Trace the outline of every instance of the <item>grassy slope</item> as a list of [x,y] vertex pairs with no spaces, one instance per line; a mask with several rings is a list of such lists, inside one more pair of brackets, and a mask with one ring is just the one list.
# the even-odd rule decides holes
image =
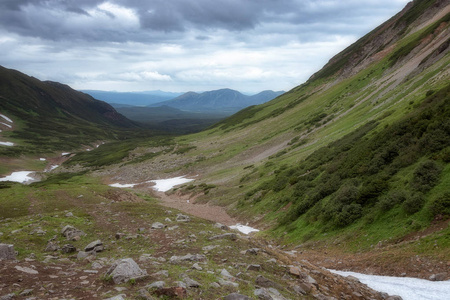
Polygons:
[[[436,214],[431,213],[432,202],[446,198],[450,189],[448,185],[448,151],[449,132],[445,121],[448,116],[448,80],[449,54],[444,53],[442,58],[413,76],[400,77],[398,82],[389,78],[415,57],[404,53],[405,48],[419,50],[423,48],[422,39],[431,35],[436,38],[440,32],[435,28],[448,28],[446,17],[411,34],[406,34],[387,55],[350,77],[341,79],[335,76],[315,79],[266,104],[246,109],[206,131],[180,139],[184,143],[195,145],[195,149],[185,155],[192,156],[204,155],[207,159],[188,166],[186,170],[205,170],[205,183],[221,184],[218,189],[214,189],[203,199],[227,205],[238,214],[256,220],[261,220],[260,225],[266,224],[275,225],[274,237],[284,233],[290,242],[350,235],[363,236],[370,232],[371,239],[356,238],[350,248],[368,249],[380,240],[396,239],[409,233],[428,227]],[[397,126],[414,126],[405,122],[412,116],[429,113],[434,104],[428,107],[423,101],[433,101],[442,106],[435,123],[429,122],[430,143],[436,139],[432,136],[442,134],[441,145],[427,152],[416,152],[411,162],[404,163],[387,178],[393,180],[372,199],[369,204],[359,203],[354,222],[342,225],[321,219],[314,220],[311,216],[321,207],[325,207],[337,196],[336,192],[346,181],[339,178],[335,188],[314,199],[304,214],[297,214],[283,224],[282,219],[298,202],[293,193],[294,185],[286,185],[295,170],[311,173],[313,183],[316,188],[327,182],[326,178],[321,181],[324,169],[330,167],[330,163],[315,164],[308,157],[316,151],[326,151],[327,147],[371,121],[376,122],[362,134],[361,141],[369,140],[375,143],[379,137],[389,133],[388,129]],[[426,160],[432,160],[439,168],[438,183],[429,190],[423,192],[419,211],[407,213],[398,202],[385,213],[376,204],[398,189],[410,189],[410,181],[419,164]],[[374,176],[354,184],[360,195],[370,183],[377,186],[376,178],[389,171],[382,168]],[[449,247],[449,240],[440,235],[436,239],[441,246]],[[366,155],[374,159],[381,154],[371,147]],[[347,147],[356,149],[363,144],[358,142]],[[423,64],[432,55],[424,55]],[[409,14],[402,17],[412,22]],[[433,118],[436,114],[431,114],[425,118]],[[386,222],[394,218],[396,223]],[[286,174],[277,178],[278,173]],[[342,206],[337,211],[343,213]],[[288,208],[280,210],[286,204]],[[374,162],[368,161],[370,167]],[[412,70],[402,70],[408,73]]]

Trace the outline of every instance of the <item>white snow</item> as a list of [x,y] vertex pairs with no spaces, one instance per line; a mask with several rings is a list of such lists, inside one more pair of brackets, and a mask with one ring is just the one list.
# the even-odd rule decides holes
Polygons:
[[177,177],[159,180],[152,180],[148,182],[153,182],[156,184],[152,188],[156,190],[157,191],[165,192],[169,190],[178,185],[189,182],[195,180],[193,179],[184,178],[184,176],[179,176],[181,177]]
[[131,188],[139,184],[125,184],[116,183],[108,185],[112,187],[123,188]]
[[44,171],[47,172],[51,171],[59,167],[59,165],[51,165],[48,170]]
[[259,230],[246,225],[242,225],[238,223],[238,224],[230,226],[231,229],[235,229],[245,234],[248,234],[252,232],[258,232]]
[[1,117],[10,123],[13,123],[13,121],[9,118],[6,116],[2,114],[0,114],[0,118]]
[[15,182],[24,183],[31,181],[32,181],[35,179],[29,175],[35,172],[31,171],[17,171],[19,172],[14,172],[10,175],[2,178],[0,178],[0,181],[11,181]]
[[387,293],[390,295],[396,295],[400,296],[405,300],[436,300],[449,299],[450,289],[450,281],[432,281],[421,279],[405,277],[401,277],[381,276],[361,274],[360,273],[329,270],[334,273],[344,276],[350,275],[356,277],[363,283],[367,285],[371,288],[378,291]]
[[64,156],[72,154],[69,152],[64,152],[60,154],[62,155],[60,156]]
[[0,122],[0,124],[4,125],[10,128],[12,128],[12,126],[3,122]]
[[41,161],[47,161],[45,160],[47,159],[43,158],[38,159]]
[[0,142],[0,145],[7,146],[14,146],[14,143],[10,142]]

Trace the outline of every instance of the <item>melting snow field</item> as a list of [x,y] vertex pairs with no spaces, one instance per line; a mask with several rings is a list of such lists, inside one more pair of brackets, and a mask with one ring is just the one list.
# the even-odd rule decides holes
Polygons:
[[153,182],[156,184],[152,188],[156,190],[157,191],[165,192],[169,190],[178,185],[189,182],[195,180],[193,179],[184,178],[184,176],[180,176],[180,177],[171,178],[159,180],[152,180],[148,182]]
[[[180,177],[171,178],[159,180],[152,180],[144,182],[144,183],[148,183],[152,182],[156,184],[155,185],[151,187],[157,191],[165,192],[169,190],[178,185],[189,182],[195,180],[193,179],[184,178],[184,176],[180,176]],[[121,188],[130,188],[143,183],[132,183],[128,184],[114,183],[115,184],[110,184],[109,186]]]
[[405,300],[436,300],[449,299],[450,289],[450,281],[431,281],[422,279],[403,277],[380,276],[363,274],[351,272],[338,271],[334,270],[328,270],[334,273],[344,276],[352,275],[368,286],[373,289],[381,292],[385,292],[391,295],[399,295]]
[[235,229],[245,234],[248,234],[252,232],[257,232],[260,230],[245,225],[238,224],[230,226],[231,229]]
[[14,146],[14,143],[10,142],[0,142],[0,145],[7,146]]
[[6,116],[2,114],[0,114],[0,118],[1,117],[10,123],[13,123],[13,121],[9,118]]
[[24,183],[36,180],[32,177],[28,175],[35,173],[32,171],[20,171],[18,172],[14,172],[10,175],[2,178],[0,178],[0,181],[11,181],[15,182]]

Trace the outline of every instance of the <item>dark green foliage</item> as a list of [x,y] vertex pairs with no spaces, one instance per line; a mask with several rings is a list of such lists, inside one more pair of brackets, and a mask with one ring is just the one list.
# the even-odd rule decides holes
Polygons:
[[450,108],[448,104],[450,85],[431,94],[408,115],[396,122],[383,128],[377,128],[377,132],[372,131],[377,127],[377,122],[370,122],[327,146],[319,149],[297,165],[282,167],[275,171],[275,178],[261,185],[246,196],[247,199],[258,192],[265,191],[257,196],[258,200],[269,192],[278,193],[282,191],[284,195],[290,193],[291,210],[279,220],[280,225],[288,225],[304,214],[308,213],[307,219],[311,222],[320,221],[332,226],[340,227],[348,225],[364,216],[368,211],[387,211],[401,204],[408,215],[423,209],[426,197],[425,193],[438,183],[441,170],[438,163],[429,159],[419,164],[414,171],[409,185],[417,192],[409,193],[403,185],[390,184],[398,172],[416,164],[422,157],[443,157],[445,150],[450,146]]
[[424,195],[420,193],[415,193],[403,203],[403,207],[404,211],[408,214],[413,214],[421,210],[425,202]]
[[82,171],[84,172],[70,173],[59,173],[52,175],[51,175],[45,180],[38,182],[37,182],[30,184],[30,186],[35,187],[42,187],[53,184],[66,184],[68,180],[69,180],[76,177],[84,175],[87,171]]
[[450,192],[447,192],[442,195],[431,202],[430,208],[431,214],[432,212],[433,217],[439,216],[443,216],[446,218],[450,217]]
[[431,160],[427,160],[419,165],[414,171],[412,180],[411,185],[414,189],[422,192],[426,192],[436,185],[440,177],[441,169],[435,162]]

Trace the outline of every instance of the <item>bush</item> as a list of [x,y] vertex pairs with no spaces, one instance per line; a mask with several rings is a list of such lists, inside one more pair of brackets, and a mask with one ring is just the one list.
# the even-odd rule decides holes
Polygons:
[[408,199],[408,195],[409,196],[407,192],[403,190],[393,190],[395,191],[391,191],[379,201],[380,209],[384,211],[387,211],[391,209],[395,206],[404,202]]
[[437,183],[440,177],[441,169],[435,162],[431,160],[427,160],[419,165],[415,170],[413,174],[413,178],[411,184],[412,188],[419,191],[424,192],[428,191],[434,187]]
[[415,194],[411,197],[407,199],[406,200],[403,204],[403,208],[406,213],[411,215],[421,210],[424,204],[424,198],[423,194],[419,193]]
[[348,225],[352,223],[356,220],[360,218],[362,214],[362,208],[361,204],[353,203],[349,205],[345,205],[342,209],[342,210],[335,218],[335,225],[339,227],[343,227]]
[[450,192],[446,192],[446,193],[432,201],[430,206],[430,210],[434,218],[435,216],[441,215],[447,218],[450,216]]

